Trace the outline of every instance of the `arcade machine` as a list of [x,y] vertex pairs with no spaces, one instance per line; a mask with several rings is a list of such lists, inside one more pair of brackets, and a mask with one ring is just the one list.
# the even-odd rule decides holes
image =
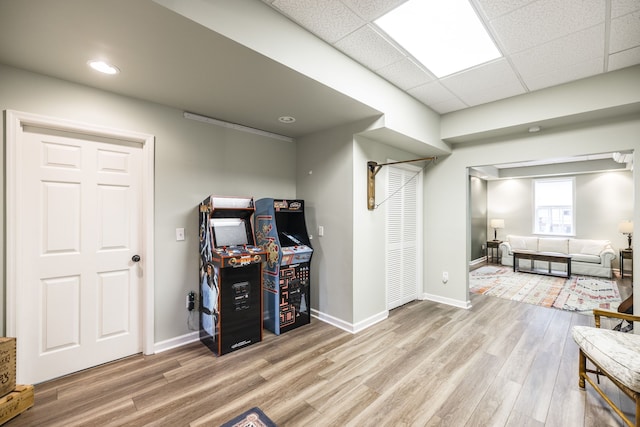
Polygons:
[[277,200],[266,198],[256,201],[256,211],[254,217],[256,244],[262,247],[267,253],[267,259],[263,269],[264,309],[264,326],[277,335],[310,322],[310,260],[313,252],[306,229],[303,200]]
[[251,218],[255,210],[253,198],[220,197],[210,196],[201,203],[199,209],[200,253],[200,340],[218,356],[228,353],[261,341],[263,328],[262,311],[262,266],[266,258],[266,252],[255,244]]

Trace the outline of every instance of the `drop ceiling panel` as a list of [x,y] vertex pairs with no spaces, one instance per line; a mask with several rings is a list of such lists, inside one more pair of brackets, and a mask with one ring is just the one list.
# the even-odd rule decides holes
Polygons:
[[477,0],[473,1],[477,6],[478,11],[482,13],[486,18],[490,20],[512,12],[525,6],[533,2],[533,0]]
[[637,0],[611,0],[611,17],[616,18],[629,13],[636,11],[640,9],[640,2]]
[[271,4],[278,10],[313,33],[330,43],[336,42],[365,24],[365,22],[341,2],[329,0],[276,0]]
[[441,79],[441,83],[465,103],[470,106],[478,105],[513,96],[524,93],[525,89],[512,69],[506,59],[501,59],[482,66]]
[[370,26],[366,25],[346,36],[336,43],[335,47],[365,66],[375,71],[379,69],[402,60],[405,56],[393,46],[386,41],[381,35]]
[[627,49],[640,45],[640,11],[637,11],[612,20],[611,24],[609,52],[612,53],[620,52]]
[[377,73],[391,82],[401,89],[405,90],[419,86],[434,80],[436,78],[427,73],[417,64],[409,58],[404,58],[404,59],[384,67],[377,70]]
[[537,75],[526,78],[525,81],[530,90],[537,90],[562,84],[592,76],[602,72],[603,64],[602,59],[593,59],[581,63],[573,64],[564,68],[560,71],[551,69],[542,74]]
[[623,51],[619,53],[613,54],[609,56],[608,71],[611,71],[631,66],[640,63],[640,47],[635,47],[635,48]]
[[345,0],[342,2],[362,18],[367,21],[373,21],[406,1],[407,0]]
[[[551,74],[556,75],[554,80],[558,82],[564,82],[576,77],[576,69],[583,65],[585,69],[580,75],[584,77],[602,72],[604,61],[604,43],[602,36],[604,25],[598,25],[526,50],[511,56],[511,60],[520,73],[525,83],[531,89],[540,88],[539,83],[534,85],[530,83],[542,76]],[[592,64],[599,64],[599,68],[593,69]]]
[[510,54],[530,48],[604,22],[605,14],[604,2],[600,0],[565,0],[561,1],[553,0],[539,0],[491,21],[491,26],[505,50],[503,53]]

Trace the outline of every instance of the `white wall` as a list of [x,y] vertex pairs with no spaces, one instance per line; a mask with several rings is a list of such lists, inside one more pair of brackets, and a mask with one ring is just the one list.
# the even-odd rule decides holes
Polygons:
[[[434,299],[446,300],[461,305],[466,304],[468,296],[467,266],[470,259],[467,183],[466,169],[471,166],[515,162],[565,156],[582,155],[620,150],[636,149],[636,159],[640,144],[640,119],[636,114],[604,121],[588,122],[581,126],[574,126],[533,134],[524,134],[481,144],[457,144],[451,156],[445,158],[425,175],[425,278],[424,289],[426,294]],[[633,184],[636,195],[640,186],[640,175],[633,172]],[[633,204],[635,222],[638,223],[640,212],[637,208],[638,200],[635,196]],[[449,271],[450,280],[446,285],[441,282],[442,271]],[[529,210],[521,206],[519,211],[523,214]],[[501,114],[510,114],[507,107]]]
[[[628,171],[575,175],[576,185],[576,238],[597,239],[606,239],[611,241],[615,250],[627,247],[627,238],[618,232],[618,222],[633,218],[633,173]],[[506,229],[498,230],[500,239],[509,234],[531,235],[533,220],[533,178],[525,179],[508,179],[488,182],[488,218],[504,218]]]
[[[208,194],[292,198],[296,190],[295,144],[184,119],[180,110],[125,97],[0,65],[0,110],[9,109],[140,132],[155,135],[155,341],[159,342],[187,334],[185,296],[189,290],[198,291],[198,219],[196,207]],[[179,227],[185,227],[186,241],[175,241],[175,229]],[[4,230],[0,230],[0,254],[4,261]],[[0,267],[4,290],[6,286],[3,261]],[[2,196],[0,204],[4,207],[4,185],[0,185]],[[0,315],[0,321],[4,330],[4,315]],[[3,157],[1,170],[5,171]]]

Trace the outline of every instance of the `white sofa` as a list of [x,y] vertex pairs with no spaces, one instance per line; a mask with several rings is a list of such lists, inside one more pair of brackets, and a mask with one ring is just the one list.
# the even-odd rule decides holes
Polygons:
[[[513,266],[513,250],[526,250],[540,252],[552,252],[572,255],[571,266],[571,274],[578,274],[611,278],[612,274],[611,262],[616,258],[616,254],[609,240],[599,240],[547,237],[523,236],[509,235],[499,246],[502,265]],[[530,261],[526,260],[519,260],[521,267],[526,268],[531,268]],[[553,264],[552,268],[556,270],[565,271],[565,264]],[[540,262],[539,266],[536,261],[535,268],[546,268],[547,263]]]

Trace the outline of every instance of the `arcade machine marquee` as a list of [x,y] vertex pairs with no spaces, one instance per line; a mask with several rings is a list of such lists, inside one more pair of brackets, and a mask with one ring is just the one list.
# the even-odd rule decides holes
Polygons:
[[262,340],[262,266],[266,258],[266,252],[255,244],[251,220],[255,210],[252,198],[221,197],[210,196],[201,203],[199,209],[200,253],[200,340],[218,356],[237,350]]
[[276,200],[268,198],[256,201],[256,211],[254,216],[256,243],[267,252],[267,259],[263,269],[264,309],[264,326],[277,335],[300,326],[310,323],[310,262],[313,251],[308,235],[305,221],[303,200]]

